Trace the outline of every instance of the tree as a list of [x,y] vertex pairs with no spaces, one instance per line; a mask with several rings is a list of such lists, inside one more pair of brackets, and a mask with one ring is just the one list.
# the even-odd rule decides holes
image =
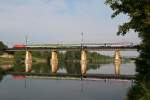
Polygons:
[[65,54],[65,60],[71,61],[76,60],[80,60],[81,51],[80,53],[80,51],[76,51],[72,52],[73,51],[67,51]]
[[0,50],[6,49],[7,47],[1,40],[0,43]]
[[[142,83],[143,85],[143,81],[148,80],[145,78],[149,78],[146,76],[149,76],[150,77],[150,41],[150,0],[106,0],[106,4],[110,5],[110,6],[114,12],[112,15],[112,19],[121,13],[125,14],[130,17],[130,20],[122,25],[120,25],[117,34],[120,35],[125,35],[128,31],[129,33],[130,29],[134,30],[142,40],[142,42],[139,47],[139,51],[140,55],[138,59],[137,57],[136,64],[136,71],[138,72],[136,86],[135,84],[136,88],[138,84],[139,92],[139,94],[133,96],[132,100],[136,100],[135,99],[137,95],[139,99],[143,100],[150,96],[145,95],[146,94],[150,94],[150,93],[146,93],[145,89],[143,87],[144,85],[141,86]],[[131,91],[133,92],[132,89]],[[146,83],[145,81],[144,83]],[[132,97],[131,95],[130,97]],[[134,88],[135,90],[135,87]]]
[[3,54],[3,50],[7,48],[7,47],[1,40],[0,43],[0,55]]

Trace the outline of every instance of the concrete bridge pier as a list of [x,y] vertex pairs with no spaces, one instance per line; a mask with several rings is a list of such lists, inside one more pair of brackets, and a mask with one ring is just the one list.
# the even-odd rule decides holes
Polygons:
[[31,72],[32,68],[32,62],[28,63],[25,63],[25,72]]
[[87,61],[88,63],[87,58],[87,51],[86,50],[82,50],[81,53],[81,62],[80,60],[81,66],[81,72],[82,76],[86,76],[87,72]]
[[26,51],[25,62],[25,64],[30,63],[32,63],[32,53],[30,51]]
[[121,60],[121,57],[120,52],[117,48],[117,50],[115,50],[114,59],[114,61],[115,73],[117,75],[121,74],[120,73]]
[[51,53],[51,61],[50,59],[51,65],[51,71],[52,73],[56,73],[58,69],[58,62],[57,51],[56,50],[52,50]]
[[120,61],[118,62],[114,62],[115,72],[116,75],[120,75],[120,70],[121,62]]
[[32,61],[32,53],[30,51],[26,51],[25,64],[25,72],[30,72],[31,71]]

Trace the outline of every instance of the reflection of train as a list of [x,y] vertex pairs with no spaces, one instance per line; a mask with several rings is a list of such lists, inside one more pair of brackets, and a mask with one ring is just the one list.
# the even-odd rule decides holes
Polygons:
[[21,80],[26,78],[26,76],[20,75],[12,75],[12,78],[15,80]]

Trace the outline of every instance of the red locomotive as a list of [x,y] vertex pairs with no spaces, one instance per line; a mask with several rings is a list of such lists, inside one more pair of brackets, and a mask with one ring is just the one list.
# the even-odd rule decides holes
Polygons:
[[23,44],[16,44],[12,46],[14,47],[12,48],[25,48],[27,46]]

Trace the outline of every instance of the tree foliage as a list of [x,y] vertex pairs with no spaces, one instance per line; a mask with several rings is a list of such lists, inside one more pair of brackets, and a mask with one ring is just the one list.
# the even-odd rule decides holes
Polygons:
[[[140,55],[138,59],[137,57],[136,63],[136,67],[137,65],[136,71],[138,72],[136,85],[131,89],[129,95],[129,99],[134,100],[138,100],[138,99],[142,100],[149,100],[146,98],[150,97],[150,91],[147,91],[147,87],[145,90],[145,85],[144,83],[148,82],[144,80],[149,80],[146,78],[150,77],[150,0],[106,0],[106,4],[110,5],[110,6],[114,12],[112,15],[112,19],[113,18],[122,13],[127,15],[130,18],[127,23],[126,21],[124,24],[120,25],[117,34],[120,35],[125,35],[131,29],[135,31],[142,40],[142,42],[140,45],[139,49]],[[132,92],[134,94],[131,96]],[[136,92],[133,90],[137,90]],[[138,90],[137,88],[138,86]],[[137,99],[135,98],[139,98]]]
[[113,18],[120,14],[121,13],[128,15],[130,18],[128,22],[124,23],[124,24],[119,26],[119,30],[117,34],[119,35],[120,34],[124,35],[125,34],[131,29],[132,29],[136,32],[138,32],[140,37],[143,39],[144,39],[145,35],[144,33],[147,33],[147,35],[150,31],[149,26],[150,28],[150,1],[148,0],[106,0],[106,4],[109,4],[112,9],[112,10],[116,11],[112,14],[112,18]]
[[0,50],[2,50],[8,47],[1,41],[0,42]]
[[7,48],[7,47],[1,40],[0,43],[0,55],[3,54],[3,50]]

